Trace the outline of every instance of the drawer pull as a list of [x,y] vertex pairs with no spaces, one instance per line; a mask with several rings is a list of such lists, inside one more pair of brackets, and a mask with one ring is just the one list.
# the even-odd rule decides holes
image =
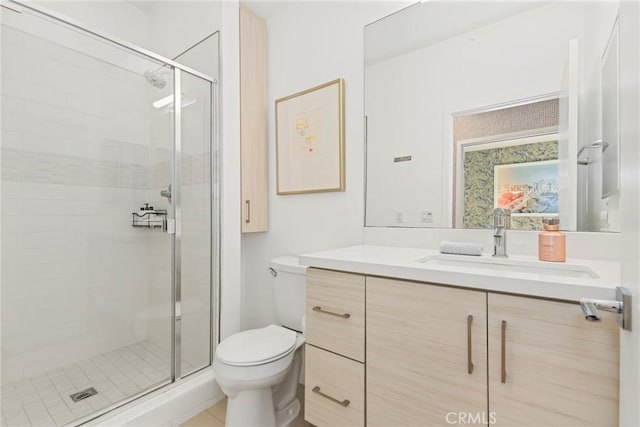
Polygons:
[[329,315],[346,319],[350,318],[350,314],[346,313],[342,314],[324,310],[319,306],[314,306],[312,310],[316,312],[317,312]]
[[472,374],[474,369],[474,365],[472,359],[472,326],[473,316],[468,314],[467,321],[467,370],[468,374]]
[[350,402],[350,401],[346,399],[341,401],[322,392],[319,386],[315,386],[312,390],[312,392],[317,394],[327,399],[344,407],[345,407],[349,406]]
[[503,320],[501,323],[501,382],[506,383],[507,374],[506,369],[506,335],[507,321]]

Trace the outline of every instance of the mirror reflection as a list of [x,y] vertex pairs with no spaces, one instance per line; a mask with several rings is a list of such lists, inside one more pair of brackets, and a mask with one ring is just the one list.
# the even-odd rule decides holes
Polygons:
[[558,217],[562,230],[595,231],[619,231],[618,47],[617,42],[618,2],[429,2],[416,4],[365,27],[365,109],[367,129],[367,169],[366,226],[492,228],[494,208],[501,207],[512,210],[512,229],[541,230],[544,217]]

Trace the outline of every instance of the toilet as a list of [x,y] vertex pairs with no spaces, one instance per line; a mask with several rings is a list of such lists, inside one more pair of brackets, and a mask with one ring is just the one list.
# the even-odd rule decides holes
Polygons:
[[306,266],[299,265],[297,257],[288,256],[272,259],[270,263],[270,270],[274,280],[276,309],[279,324],[240,332],[226,338],[217,346],[213,363],[214,373],[219,386],[228,397],[226,420],[226,427],[254,426],[275,427],[288,427],[300,413],[300,403],[296,397],[296,392],[301,370],[305,304]]

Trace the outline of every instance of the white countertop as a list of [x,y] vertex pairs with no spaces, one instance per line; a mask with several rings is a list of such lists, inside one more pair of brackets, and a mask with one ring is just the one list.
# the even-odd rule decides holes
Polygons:
[[[360,245],[300,255],[299,264],[320,268],[377,276],[410,280],[531,296],[576,301],[583,297],[615,300],[615,288],[620,282],[620,263],[606,261],[574,259],[568,258],[566,264],[589,267],[599,278],[566,277],[560,274],[537,274],[534,267],[527,273],[487,267],[492,261],[491,255],[485,253],[481,257],[459,256],[441,256],[445,259],[463,260],[463,267],[418,261],[440,256],[439,251],[427,249]],[[542,263],[534,257],[510,255],[506,263],[538,265],[542,268],[556,268],[558,263]],[[488,261],[482,268],[466,267],[466,261]]]

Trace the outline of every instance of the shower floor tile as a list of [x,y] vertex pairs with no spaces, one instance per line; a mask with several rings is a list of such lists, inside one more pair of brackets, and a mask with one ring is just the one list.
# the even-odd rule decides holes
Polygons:
[[[1,422],[3,427],[24,426],[60,426],[105,408],[127,397],[145,390],[170,376],[170,355],[159,347],[148,341],[144,341],[122,348],[30,378],[4,385],[0,393],[1,411]],[[69,395],[94,386],[98,394],[73,403]],[[183,365],[184,369],[190,368]]]

